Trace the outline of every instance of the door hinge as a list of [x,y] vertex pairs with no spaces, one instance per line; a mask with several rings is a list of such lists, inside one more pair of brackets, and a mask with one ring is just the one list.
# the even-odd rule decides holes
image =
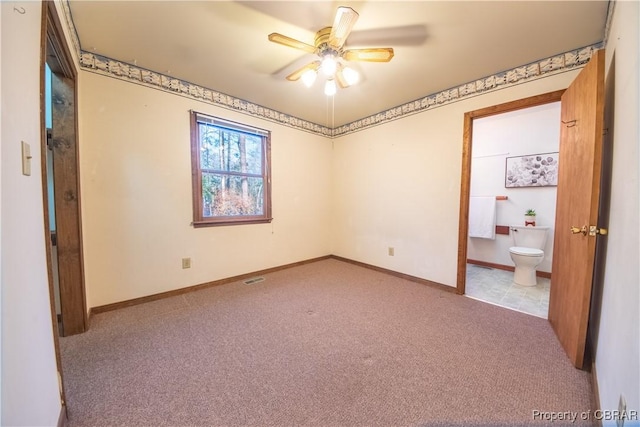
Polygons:
[[58,379],[59,393],[61,404],[62,405],[64,406],[66,404],[64,398],[63,399],[64,394],[64,390],[62,376],[59,370],[57,373]]
[[53,149],[52,144],[53,138],[52,134],[52,130],[51,128],[47,128],[46,131],[46,144],[48,149],[51,150]]

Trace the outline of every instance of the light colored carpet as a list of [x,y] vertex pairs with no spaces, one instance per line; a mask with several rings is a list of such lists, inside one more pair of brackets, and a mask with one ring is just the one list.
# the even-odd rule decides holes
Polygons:
[[546,320],[442,291],[340,261],[331,259],[268,274],[265,281],[252,285],[233,283],[94,316],[88,333],[60,339],[70,426],[349,426],[546,425],[545,421],[533,419],[533,411],[589,411],[592,392],[589,374],[571,366]]

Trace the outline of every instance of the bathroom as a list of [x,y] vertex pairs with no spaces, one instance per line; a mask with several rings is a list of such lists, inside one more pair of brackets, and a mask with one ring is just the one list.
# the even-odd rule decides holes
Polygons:
[[[467,253],[466,296],[547,319],[553,249],[556,197],[556,185],[560,130],[560,101],[477,119],[473,122],[473,132],[470,193],[470,222]],[[514,242],[514,226],[525,226],[525,222],[531,227],[531,221],[535,221],[535,227],[543,227],[547,231],[538,233],[546,238],[539,249],[543,251],[535,262],[535,272],[530,272],[534,281],[524,286],[514,282],[514,263],[510,248],[520,245]],[[528,210],[535,210],[535,218],[524,218]],[[484,223],[484,229],[478,232],[477,221]],[[487,223],[489,216],[493,222]],[[482,209],[478,218],[478,209]]]

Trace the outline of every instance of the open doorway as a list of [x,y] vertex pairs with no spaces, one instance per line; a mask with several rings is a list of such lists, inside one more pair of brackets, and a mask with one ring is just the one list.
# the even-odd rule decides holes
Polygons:
[[550,292],[548,319],[558,339],[574,366],[580,369],[584,368],[586,344],[594,271],[596,244],[608,231],[604,228],[600,228],[599,219],[604,123],[604,78],[605,50],[594,51],[590,60],[571,83],[567,89],[467,113],[464,117],[463,157],[459,224],[457,293],[465,294],[470,195],[471,145],[474,119],[561,100],[561,123],[559,161],[556,204],[555,233],[553,242],[556,253],[552,265],[553,273]]
[[[559,142],[560,100],[563,90],[471,112],[465,114],[465,122],[459,246],[461,250],[458,262],[458,292],[483,301],[547,319],[553,251],[556,187],[547,183],[516,185],[507,180],[509,174],[508,163],[530,161],[539,165],[538,158],[546,163],[549,156],[556,161]],[[514,262],[510,252],[516,231],[526,225],[525,212],[531,209],[536,210],[535,227],[545,238],[539,249],[544,254],[534,272],[533,282],[523,286],[514,281]]]
[[[560,128],[560,101],[479,118],[473,120],[470,191],[469,233],[467,263],[466,296],[547,319],[548,315],[553,248]],[[517,263],[524,264],[531,274],[514,273]],[[487,220],[492,213],[491,230],[486,230]]]

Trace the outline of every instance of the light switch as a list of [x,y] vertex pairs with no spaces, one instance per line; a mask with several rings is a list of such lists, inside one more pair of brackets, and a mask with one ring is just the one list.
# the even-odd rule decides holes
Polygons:
[[30,176],[31,174],[31,161],[32,157],[30,153],[30,145],[22,140],[22,171],[23,175]]

